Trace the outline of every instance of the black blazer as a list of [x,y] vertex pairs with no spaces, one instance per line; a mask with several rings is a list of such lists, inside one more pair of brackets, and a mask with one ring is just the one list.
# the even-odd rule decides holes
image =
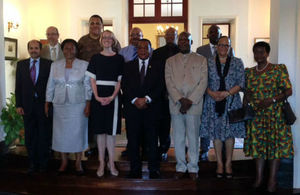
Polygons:
[[139,110],[130,102],[136,97],[141,98],[147,95],[152,99],[152,102],[149,104],[147,109],[152,112],[159,112],[160,105],[161,101],[161,96],[163,85],[163,72],[159,62],[151,59],[149,61],[145,78],[144,77],[144,82],[141,86],[138,58],[125,64],[124,68],[124,72],[121,85],[123,93],[124,99],[124,107],[125,115],[134,110]]
[[[35,85],[33,83],[30,76],[30,59],[28,59],[22,60],[17,63],[16,76],[16,85],[15,89],[16,99],[16,107],[21,107],[24,109],[24,113],[26,114],[30,114],[32,109],[32,105],[35,98],[36,100],[40,102],[45,102],[45,94],[51,65],[52,61],[46,59],[40,58],[39,71],[39,73],[37,81]],[[37,94],[37,97],[35,97],[35,94]]]

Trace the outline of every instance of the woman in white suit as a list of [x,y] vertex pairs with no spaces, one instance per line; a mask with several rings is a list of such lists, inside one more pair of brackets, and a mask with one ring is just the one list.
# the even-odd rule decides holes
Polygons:
[[83,175],[83,170],[81,164],[81,160],[82,152],[88,148],[88,133],[87,129],[88,125],[88,117],[90,109],[91,90],[89,78],[85,74],[88,64],[87,62],[76,58],[76,55],[78,51],[78,46],[76,41],[71,39],[65,39],[61,45],[65,59],[59,60],[52,63],[50,74],[47,86],[45,110],[47,116],[48,114],[49,103],[53,103],[53,130],[52,149],[55,151],[61,152],[61,165],[58,171],[59,174],[65,173],[68,162],[67,153],[75,153],[76,158],[75,169],[77,175]]

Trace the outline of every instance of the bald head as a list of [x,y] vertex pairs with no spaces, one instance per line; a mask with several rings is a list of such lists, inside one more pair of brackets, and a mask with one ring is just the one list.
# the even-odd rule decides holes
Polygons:
[[171,27],[169,28],[165,31],[165,36],[166,44],[176,44],[177,38],[177,30],[174,28]]
[[219,39],[222,35],[221,32],[220,27],[214,24],[213,25],[212,24],[208,30],[208,32],[207,36],[209,39],[211,44],[215,45],[217,44]]
[[138,44],[138,42],[139,40],[143,38],[143,34],[141,29],[137,27],[135,27],[131,30],[130,34],[130,38],[129,42],[130,44],[135,46],[136,48]]
[[180,34],[178,40],[178,46],[180,50],[181,53],[189,53],[191,50],[191,46],[193,42],[192,39],[191,34],[188,32],[183,32],[181,33]]
[[47,28],[46,33],[47,38],[48,42],[51,46],[55,46],[58,43],[59,33],[57,28],[53,26],[51,26]]

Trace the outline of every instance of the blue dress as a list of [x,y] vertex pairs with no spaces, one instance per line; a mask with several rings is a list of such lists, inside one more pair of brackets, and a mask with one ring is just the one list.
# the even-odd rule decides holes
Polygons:
[[[229,124],[228,115],[228,111],[230,103],[231,105],[231,109],[237,109],[242,107],[241,97],[238,93],[232,96],[228,96],[226,99],[225,113],[222,116],[218,117],[218,113],[215,111],[215,107],[216,101],[210,96],[206,93],[204,98],[204,102],[200,130],[200,137],[205,137],[211,140],[218,139],[224,141],[229,138],[243,138],[245,135],[245,126],[244,122],[239,123]],[[244,88],[245,83],[244,70],[244,66],[242,60],[238,58],[231,57],[230,65],[228,73],[225,79],[226,90],[230,90],[232,87],[237,86]],[[220,79],[217,72],[217,69],[214,57],[208,59],[208,87],[213,91],[218,91],[220,84]],[[224,63],[221,68],[224,69]]]

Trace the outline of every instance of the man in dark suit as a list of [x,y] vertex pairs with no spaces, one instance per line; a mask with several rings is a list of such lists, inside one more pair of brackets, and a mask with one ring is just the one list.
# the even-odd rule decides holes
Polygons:
[[[161,117],[159,121],[158,133],[160,146],[159,144],[159,154],[162,161],[166,161],[167,159],[167,153],[171,143],[170,134],[171,119],[169,107],[169,102],[168,95],[165,83],[165,81],[163,78],[163,90],[161,98],[162,100],[162,108]],[[163,74],[164,76],[165,65],[166,61],[169,57],[173,56],[178,53],[179,53],[179,49],[176,43],[177,41],[177,30],[171,27],[166,30],[165,35],[166,45],[157,49],[153,51],[152,58],[156,60],[160,60],[160,65],[162,68]]]
[[48,118],[46,116],[44,111],[45,99],[45,94],[51,63],[52,61],[46,59],[40,58],[40,52],[43,44],[36,40],[32,40],[28,42],[27,46],[30,58],[17,62],[16,79],[16,89],[15,87],[17,113],[23,116],[25,131],[25,144],[27,149],[30,166],[28,173],[30,174],[38,170],[42,172],[46,171],[49,157],[49,146],[51,139],[51,131]]
[[[198,47],[196,52],[201,55],[207,58],[207,60],[210,58],[215,56],[216,54],[216,47],[219,39],[222,35],[220,27],[214,24],[209,27],[207,36],[209,39],[210,43],[202,46]],[[200,155],[200,160],[203,161],[207,161],[208,159],[208,153],[210,145],[210,140],[207,138],[201,138]],[[234,56],[234,50],[231,48],[229,52],[230,57],[231,56]]]
[[148,149],[148,168],[150,172],[149,178],[154,179],[160,177],[158,155],[158,146],[157,125],[159,117],[161,105],[162,81],[163,76],[159,62],[150,59],[149,56],[151,49],[151,44],[149,40],[145,39],[140,39],[137,47],[138,59],[128,62],[124,68],[124,74],[122,80],[122,87],[124,98],[124,112],[128,130],[128,147],[130,163],[130,171],[129,178],[142,178],[142,165],[140,157],[140,146],[142,133],[146,133],[146,145]]

